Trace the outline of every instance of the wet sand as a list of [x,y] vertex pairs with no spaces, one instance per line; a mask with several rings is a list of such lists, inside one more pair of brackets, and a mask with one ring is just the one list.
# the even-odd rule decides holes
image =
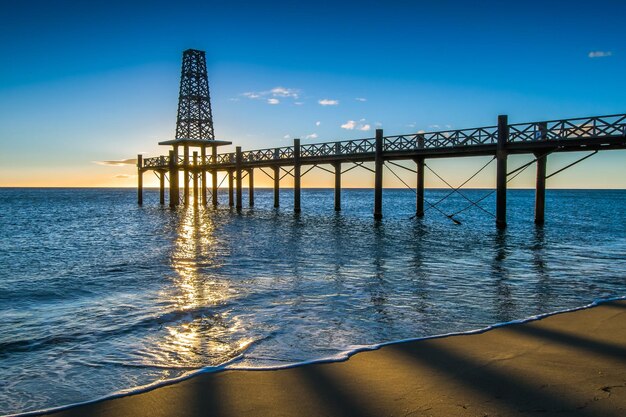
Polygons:
[[536,321],[502,327],[479,334],[454,336],[390,345],[375,351],[358,353],[345,362],[309,365],[284,370],[264,371],[232,371],[199,375],[184,381],[143,393],[82,406],[52,414],[56,417],[189,416],[461,416],[626,416],[626,300],[599,305],[589,309],[555,315]]

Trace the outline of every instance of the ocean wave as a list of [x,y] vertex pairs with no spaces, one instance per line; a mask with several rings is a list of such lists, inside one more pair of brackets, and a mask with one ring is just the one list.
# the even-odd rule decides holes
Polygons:
[[589,304],[583,306],[530,316],[526,318],[493,324],[482,328],[459,332],[454,332],[436,335],[391,341],[377,344],[354,346],[335,355],[322,358],[279,365],[254,367],[236,365],[244,356],[243,351],[228,361],[215,366],[208,366],[188,372],[178,377],[118,391],[92,400],[34,411],[5,415],[0,417],[28,417],[41,415],[122,397],[135,395],[180,382],[201,374],[221,372],[226,370],[239,371],[265,371],[287,369],[308,365],[340,362],[345,361],[356,354],[361,352],[378,350],[383,347],[397,344],[436,339],[454,336],[480,334],[498,328],[506,326],[531,322],[559,314],[583,310],[613,301],[626,300],[626,296],[597,299]]
[[13,353],[39,350],[53,346],[83,342],[96,338],[100,340],[130,333],[180,322],[191,322],[198,319],[209,319],[218,320],[218,310],[225,308],[222,304],[221,306],[201,307],[186,309],[175,310],[151,317],[147,317],[130,324],[115,328],[106,330],[100,330],[90,329],[89,332],[77,332],[69,334],[59,335],[52,335],[14,340],[0,342],[0,358],[5,357]]

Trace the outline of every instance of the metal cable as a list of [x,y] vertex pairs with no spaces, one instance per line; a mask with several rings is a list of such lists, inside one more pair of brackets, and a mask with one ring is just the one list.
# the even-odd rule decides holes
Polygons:
[[[428,201],[424,199],[425,202],[433,208],[443,215],[448,218],[456,224],[461,224],[461,222],[455,219],[448,215],[440,209],[432,204]],[[402,179],[390,168],[385,164],[384,166],[399,180],[408,188],[412,190],[415,194],[417,194],[416,190],[415,190],[411,187]],[[411,217],[412,220],[415,216],[415,215]]]

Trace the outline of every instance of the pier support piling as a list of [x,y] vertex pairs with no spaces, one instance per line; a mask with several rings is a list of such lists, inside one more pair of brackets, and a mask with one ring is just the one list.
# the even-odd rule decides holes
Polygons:
[[200,163],[203,167],[201,170],[201,185],[202,193],[201,191],[202,201],[202,205],[205,206],[207,205],[207,187],[206,170],[204,167],[205,166],[206,162],[206,147],[202,145],[201,150],[201,161]]
[[334,165],[335,175],[334,198],[334,207],[335,211],[341,211],[341,162],[335,162]]
[[[213,169],[212,174],[212,203],[213,207],[217,207],[218,203],[218,186],[217,175],[218,173],[216,169]],[[217,147],[212,145],[212,155],[211,159],[213,165],[217,163]]]
[[184,144],[184,151],[183,149],[184,159],[183,163],[184,175],[183,183],[184,189],[184,204],[187,205],[189,204],[189,146]]
[[425,159],[422,157],[415,158],[417,175],[416,200],[416,217],[424,217],[424,193]]
[[234,174],[232,170],[228,170],[228,191],[229,207],[233,207],[234,205],[233,181],[233,176]]
[[293,173],[294,177],[294,212],[297,213],[301,212],[301,173],[300,150],[300,139],[294,139],[294,169]]
[[274,179],[274,208],[278,208],[280,204],[280,169],[278,166],[274,166],[276,167],[273,167]]
[[248,180],[249,190],[248,188],[249,194],[249,206],[252,207],[254,206],[254,168],[250,168],[248,171],[248,176],[249,182]]
[[236,149],[236,203],[236,208],[239,212],[242,208],[242,154],[242,150],[240,146],[237,146]]
[[179,197],[178,174],[177,162],[178,156],[177,149],[175,146],[174,150],[169,150],[169,165],[170,191],[169,204],[171,208],[175,208],[179,203]]
[[159,200],[161,205],[165,205],[165,173],[166,172],[162,171],[159,174]]
[[506,214],[507,204],[506,199],[507,195],[507,153],[506,146],[509,136],[509,132],[508,119],[507,115],[500,115],[498,118],[498,132],[496,156],[497,165],[496,192],[496,226],[499,228],[506,228]]
[[194,205],[197,206],[199,201],[198,195],[199,189],[198,184],[199,174],[197,170],[198,164],[198,152],[194,150],[193,155],[193,169],[192,173],[193,179],[193,197]]
[[535,224],[539,225],[543,225],[545,220],[545,194],[546,180],[547,158],[547,153],[534,153],[537,160],[536,185],[535,200]]
[[142,205],[143,203],[143,171],[142,169],[143,161],[141,153],[137,157],[138,179],[138,195],[137,193],[138,201],[138,205]]
[[374,202],[374,218],[378,220],[382,218],[382,199],[383,177],[383,169],[384,165],[383,154],[383,129],[376,129],[375,148],[375,169]]

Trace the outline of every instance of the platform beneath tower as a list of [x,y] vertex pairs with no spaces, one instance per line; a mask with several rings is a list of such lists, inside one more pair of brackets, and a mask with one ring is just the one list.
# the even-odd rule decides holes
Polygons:
[[180,138],[178,139],[164,141],[157,143],[160,145],[185,146],[194,147],[208,147],[230,145],[233,143],[229,141],[218,140],[196,139],[188,139]]

